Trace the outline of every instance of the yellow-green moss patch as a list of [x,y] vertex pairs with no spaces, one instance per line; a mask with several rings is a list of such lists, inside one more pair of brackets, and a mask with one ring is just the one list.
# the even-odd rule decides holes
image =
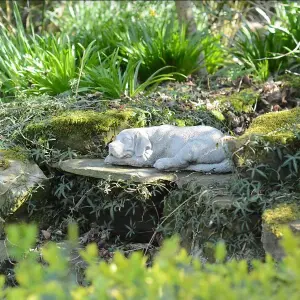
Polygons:
[[137,126],[143,126],[143,119],[137,118],[137,113],[131,110],[121,111],[113,110],[109,110],[105,112],[85,111],[68,111],[58,116],[55,116],[44,122],[36,123],[28,125],[26,129],[27,132],[38,132],[43,130],[46,128],[51,129],[53,133],[58,132],[66,134],[66,135],[75,129],[80,131],[86,134],[90,134],[92,131],[100,133],[102,132],[106,132],[114,128],[124,125],[130,125],[130,123],[134,123]]
[[245,89],[237,93],[234,93],[230,95],[226,96],[221,96],[216,100],[219,100],[222,107],[223,104],[230,103],[236,112],[249,112],[253,110],[253,106],[256,104],[259,99],[260,92],[259,94],[259,92],[249,88],[250,89]]
[[5,159],[0,159],[0,169],[4,169],[3,170],[7,169],[10,165],[10,164],[9,160]]
[[256,118],[252,123],[249,128],[239,139],[244,139],[249,138],[254,135],[256,136],[260,136],[267,140],[271,142],[279,142],[284,144],[296,138],[295,132],[300,131],[300,108],[294,108],[294,109],[277,112],[273,112],[262,115]]
[[118,112],[120,111],[110,110],[103,113],[99,113],[92,111],[74,111],[66,113],[60,116],[54,117],[52,120],[52,126],[57,129],[72,130],[72,125],[78,125],[83,126],[81,130],[88,131],[92,128],[98,132],[106,132],[113,128],[126,124],[130,125],[129,124],[130,120],[135,119],[136,113],[130,110]]
[[51,145],[58,149],[66,151],[69,148],[84,153],[90,150],[94,151],[98,151],[99,146],[103,149],[103,145],[110,141],[117,132],[126,128],[137,127],[141,127],[145,126],[146,119],[143,112],[129,109],[123,111],[113,110],[108,110],[104,112],[86,111],[81,110],[73,111],[66,111],[59,115],[51,117],[43,121],[36,123],[32,123],[27,126],[24,131],[24,135],[31,139],[35,138],[42,142],[42,141],[53,140]]
[[287,226],[289,222],[296,221],[294,220],[300,219],[300,207],[296,203],[292,203],[288,204],[285,203],[283,204],[278,205],[274,208],[265,210],[262,217],[263,221],[270,231],[278,237],[281,237],[283,229]]
[[211,112],[214,117],[215,117],[220,121],[225,121],[225,118],[223,114],[219,111],[215,110],[211,110],[210,112]]
[[10,149],[0,149],[0,155],[4,161],[13,160],[19,160],[23,162],[27,160],[28,158],[28,156],[27,151],[20,147],[14,147]]

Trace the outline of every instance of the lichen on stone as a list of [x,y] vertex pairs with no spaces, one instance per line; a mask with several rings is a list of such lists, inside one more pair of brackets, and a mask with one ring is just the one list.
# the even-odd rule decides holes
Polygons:
[[6,196],[7,198],[2,205],[0,202],[0,217],[4,219],[15,212],[27,201],[31,198],[32,193],[33,189],[32,188],[27,191],[28,192],[24,192],[18,197],[14,198],[9,195]]
[[[299,135],[300,131],[300,108],[294,108],[294,109],[268,113],[260,116],[256,118],[242,136],[233,141],[231,148],[232,153],[234,153],[233,158],[235,164],[245,176],[251,176],[252,179],[255,171],[256,180],[265,180],[267,175],[268,180],[277,180],[278,176],[282,179],[290,175],[289,166],[282,166],[287,154],[293,155],[298,151],[300,143]],[[263,172],[266,176],[259,176],[259,170]]]
[[300,206],[295,203],[283,203],[276,206],[276,207],[265,210],[262,216],[265,226],[277,237],[281,237],[283,229],[287,227],[288,223],[289,223],[298,219],[300,219]]

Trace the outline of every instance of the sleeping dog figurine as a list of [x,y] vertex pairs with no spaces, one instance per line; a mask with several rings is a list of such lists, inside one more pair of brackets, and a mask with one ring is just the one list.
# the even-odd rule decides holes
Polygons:
[[209,126],[200,126],[180,127],[169,125],[158,126],[143,128],[126,129],[120,132],[116,137],[115,141],[109,144],[109,155],[105,158],[105,163],[117,165],[126,165],[140,167],[153,167],[159,170],[169,171],[180,170],[185,170],[201,172],[220,173],[232,172],[232,163],[229,157],[227,147],[224,141],[226,137],[220,130]]

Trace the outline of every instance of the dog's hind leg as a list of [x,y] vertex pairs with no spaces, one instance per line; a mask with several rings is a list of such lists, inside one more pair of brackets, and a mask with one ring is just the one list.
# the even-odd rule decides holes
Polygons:
[[194,163],[195,165],[201,163],[205,163],[223,161],[224,157],[223,153],[221,153],[221,157],[210,158],[215,150],[215,145],[205,143],[205,140],[195,140],[189,142],[181,149],[178,152],[175,156],[171,157],[160,158],[155,162],[154,167],[160,170],[179,170],[187,168],[190,164]]
[[200,172],[207,173],[225,173],[232,172],[233,170],[233,163],[229,160],[231,159],[226,159],[222,161],[223,162],[212,164],[200,164],[190,165],[186,168],[184,170]]

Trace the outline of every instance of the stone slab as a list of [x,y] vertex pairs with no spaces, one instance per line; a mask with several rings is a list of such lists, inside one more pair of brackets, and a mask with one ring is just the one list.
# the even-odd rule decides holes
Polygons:
[[149,183],[154,182],[160,180],[173,181],[177,178],[171,173],[167,173],[159,172],[153,168],[141,168],[118,166],[108,165],[104,163],[104,160],[98,159],[73,159],[71,160],[67,160],[59,163],[59,168],[63,171],[78,175],[96,178],[101,179],[109,179],[113,181],[124,180],[131,180],[135,182],[142,182]]
[[184,184],[192,180],[200,181],[202,185],[207,186],[214,183],[224,185],[230,181],[233,175],[229,174],[212,174],[212,175],[186,171],[178,172],[163,172],[153,168],[140,168],[128,166],[123,166],[109,165],[104,163],[104,160],[100,159],[71,159],[59,163],[57,167],[66,172],[78,175],[115,181],[122,180],[130,180],[139,183],[153,183],[159,181],[164,181],[175,182],[179,188]]

